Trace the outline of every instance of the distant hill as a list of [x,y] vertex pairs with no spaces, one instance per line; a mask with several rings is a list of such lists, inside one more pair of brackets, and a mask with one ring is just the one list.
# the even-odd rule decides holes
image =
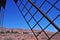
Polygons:
[[[0,28],[0,40],[11,40],[9,39],[14,40],[36,40],[35,36],[34,35],[31,30],[20,29],[16,28],[18,29],[12,29],[4,28]],[[40,40],[47,40],[48,38],[43,31],[37,38]],[[53,37],[51,40],[60,40],[60,33],[59,33],[54,36]],[[40,30],[33,30],[36,36],[42,31]],[[46,32],[49,37],[51,37],[54,33],[55,32]]]

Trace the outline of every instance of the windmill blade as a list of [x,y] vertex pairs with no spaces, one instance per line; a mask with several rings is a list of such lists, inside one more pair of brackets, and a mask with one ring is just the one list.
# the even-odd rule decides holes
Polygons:
[[14,0],[15,3],[19,2],[17,1],[19,0]]
[[2,6],[5,10],[6,0],[0,0],[0,6]]
[[1,9],[1,0],[0,1],[0,11]]
[[4,0],[3,3],[3,7],[5,10],[6,0]]
[[1,9],[1,4],[0,6],[0,11]]

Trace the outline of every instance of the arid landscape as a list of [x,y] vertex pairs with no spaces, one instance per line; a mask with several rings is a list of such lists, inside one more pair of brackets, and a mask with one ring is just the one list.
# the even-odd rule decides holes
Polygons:
[[60,0],[0,0],[0,40],[60,40]]
[[[19,29],[10,29],[4,28],[0,28],[0,40],[37,40],[31,31],[31,30]],[[44,33],[43,31],[38,37],[39,40],[47,40],[48,38]],[[60,40],[59,35],[60,37],[60,33],[58,33],[58,34],[54,36],[51,40]],[[50,36],[54,34],[55,33],[51,32],[45,32]],[[41,31],[38,30],[34,30],[34,31],[36,35]]]

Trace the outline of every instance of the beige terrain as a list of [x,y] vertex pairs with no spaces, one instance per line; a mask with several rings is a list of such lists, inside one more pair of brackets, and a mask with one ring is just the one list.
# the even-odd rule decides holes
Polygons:
[[[18,29],[10,29],[4,28],[0,28],[0,40],[37,40],[35,36],[34,35],[31,31],[31,30]],[[47,40],[48,38],[43,31],[37,38],[38,38],[38,40]],[[60,33],[58,33],[58,34],[54,36],[51,40],[60,40]],[[47,33],[49,37],[52,37],[50,36],[54,34],[54,32],[45,32]],[[36,36],[40,31],[38,30],[34,30]]]

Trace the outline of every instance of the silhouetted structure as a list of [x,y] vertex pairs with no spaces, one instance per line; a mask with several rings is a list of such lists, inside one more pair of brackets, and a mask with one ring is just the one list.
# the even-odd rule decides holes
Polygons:
[[3,23],[4,15],[4,11],[6,3],[6,0],[0,0],[0,27],[3,27]]
[[[51,11],[52,8],[55,8],[56,10],[60,12],[60,9],[55,6],[55,4],[57,4],[59,2],[59,0],[56,0],[54,1],[54,4],[52,4],[50,0],[44,0],[44,1],[42,0],[42,1],[39,0],[26,0],[26,1],[25,0],[20,0],[20,3],[17,2],[17,0],[14,0],[15,3],[17,7],[23,17],[24,18],[28,26],[31,30],[34,35],[36,39],[36,40],[38,40],[38,37],[43,31],[45,35],[49,38],[47,40],[51,40],[55,35],[58,34],[58,32],[60,32],[59,26],[56,25],[54,21],[60,16],[60,14],[57,15],[53,20],[49,18],[49,16],[47,15]],[[51,35],[51,37],[49,37],[45,30],[51,25],[58,31],[52,35]],[[34,31],[33,30],[37,25],[42,31],[38,33],[38,35],[35,35]],[[48,21],[50,23],[46,24],[46,27],[43,28],[43,25],[45,26],[43,22],[42,21],[43,25],[39,24],[43,19],[45,18],[47,22]],[[49,6],[47,9],[47,10],[43,10],[44,8],[43,6],[45,6],[45,4],[49,4],[47,6]],[[37,13],[38,15],[42,16],[39,20],[35,18],[38,17],[39,18],[39,16],[36,16]],[[35,22],[35,23],[33,23],[33,25],[31,25],[32,22]],[[27,17],[29,16],[30,18],[28,19]],[[40,2],[42,2],[41,4]],[[54,14],[53,12],[52,14]],[[37,3],[39,3],[37,4]],[[51,5],[49,6],[49,5]],[[41,9],[41,8],[43,8]],[[32,20],[34,20],[32,21]],[[40,2],[39,1],[40,1]],[[51,7],[50,7],[51,6]],[[26,12],[27,11],[27,12]],[[46,11],[46,12],[45,11]],[[36,16],[36,17],[35,17]],[[35,24],[36,23],[36,24]],[[52,30],[53,30],[53,29]]]
[[0,11],[2,6],[5,10],[6,0],[0,0]]
[[[46,39],[46,40],[52,40],[52,39],[55,40],[56,39],[56,40],[60,40],[59,35],[60,35],[60,30],[59,27],[54,22],[60,16],[60,14],[57,15],[52,21],[47,15],[49,11],[51,11],[51,9],[54,7],[56,10],[60,12],[60,9],[56,7],[56,5],[55,4],[57,4],[59,2],[59,0],[56,0],[54,4],[50,3],[48,0],[44,0],[41,5],[39,5],[39,7],[35,4],[37,0],[36,0],[33,2],[32,0],[28,0],[26,1],[26,4],[24,0],[20,0],[20,2],[19,2],[20,4],[18,5],[17,1],[18,2],[18,0],[14,0],[15,3],[17,7],[23,17],[25,20],[28,26],[31,29],[31,31],[28,31],[28,30],[25,31],[25,30],[23,31],[22,30],[21,31],[19,30],[17,31],[16,29],[16,32],[13,31],[13,30],[10,30],[8,29],[8,31],[5,30],[5,31],[1,31],[0,34],[3,34],[3,35],[0,35],[0,36],[3,36],[1,37],[1,40],[5,39],[5,40],[13,40],[14,39],[15,40],[15,38],[17,38],[17,36],[20,36],[18,37],[18,40],[20,39],[20,40],[25,40],[26,39],[28,40],[30,39],[30,40],[40,40],[41,36],[44,36],[45,35],[45,37],[41,38],[44,40]],[[3,11],[5,9],[5,5],[6,5],[6,0],[0,0],[0,26],[3,27],[3,18],[4,18],[4,14],[3,13],[5,12]],[[41,10],[41,8],[45,4],[46,1],[51,6],[47,11],[46,13],[44,11]],[[50,32],[48,33],[45,31],[52,24],[53,27],[58,31],[53,33]],[[49,23],[46,25],[46,27],[42,28],[42,25],[41,24],[39,24],[44,17],[46,19],[46,21],[48,21]],[[39,20],[35,18],[35,16],[36,14],[39,14],[39,15],[42,14],[42,17]],[[35,31],[33,29],[37,26],[42,30],[37,33],[36,29]],[[31,21],[33,18],[34,22],[35,22],[33,26],[32,27],[30,22],[33,22]],[[6,36],[8,37],[8,36],[11,37],[12,35],[13,39],[10,38],[7,38],[5,39]],[[29,20],[26,17],[28,17],[28,16],[32,17]],[[27,11],[26,14],[24,15],[25,12],[23,12],[24,10]],[[36,11],[33,11],[33,9],[32,8],[34,7],[34,10],[36,10]],[[33,11],[33,15],[32,13],[31,10]],[[51,33],[52,35],[48,34]],[[21,35],[20,35],[20,32],[21,32]],[[30,5],[30,7],[28,7]],[[36,35],[36,33],[38,34]],[[27,39],[29,37],[29,39]],[[39,13],[36,13],[39,12]],[[33,31],[31,32],[31,31]],[[7,33],[5,34],[5,33]],[[43,34],[43,33],[45,33]],[[32,35],[32,34],[34,34]],[[58,35],[56,36],[56,35]],[[46,38],[47,37],[47,39]],[[54,38],[54,37],[56,37]],[[28,5],[28,6],[27,6]],[[48,5],[47,5],[48,6]],[[21,8],[22,7],[22,8]],[[28,14],[29,14],[29,15]],[[28,15],[28,16],[27,15]],[[37,16],[38,17],[38,16]],[[37,21],[38,20],[38,21]],[[19,31],[19,32],[18,31]],[[42,34],[42,35],[41,34]],[[41,36],[40,35],[41,35]],[[23,36],[23,37],[22,36]],[[38,38],[39,37],[39,38]],[[21,38],[22,38],[22,39]],[[17,40],[17,39],[16,40]]]

